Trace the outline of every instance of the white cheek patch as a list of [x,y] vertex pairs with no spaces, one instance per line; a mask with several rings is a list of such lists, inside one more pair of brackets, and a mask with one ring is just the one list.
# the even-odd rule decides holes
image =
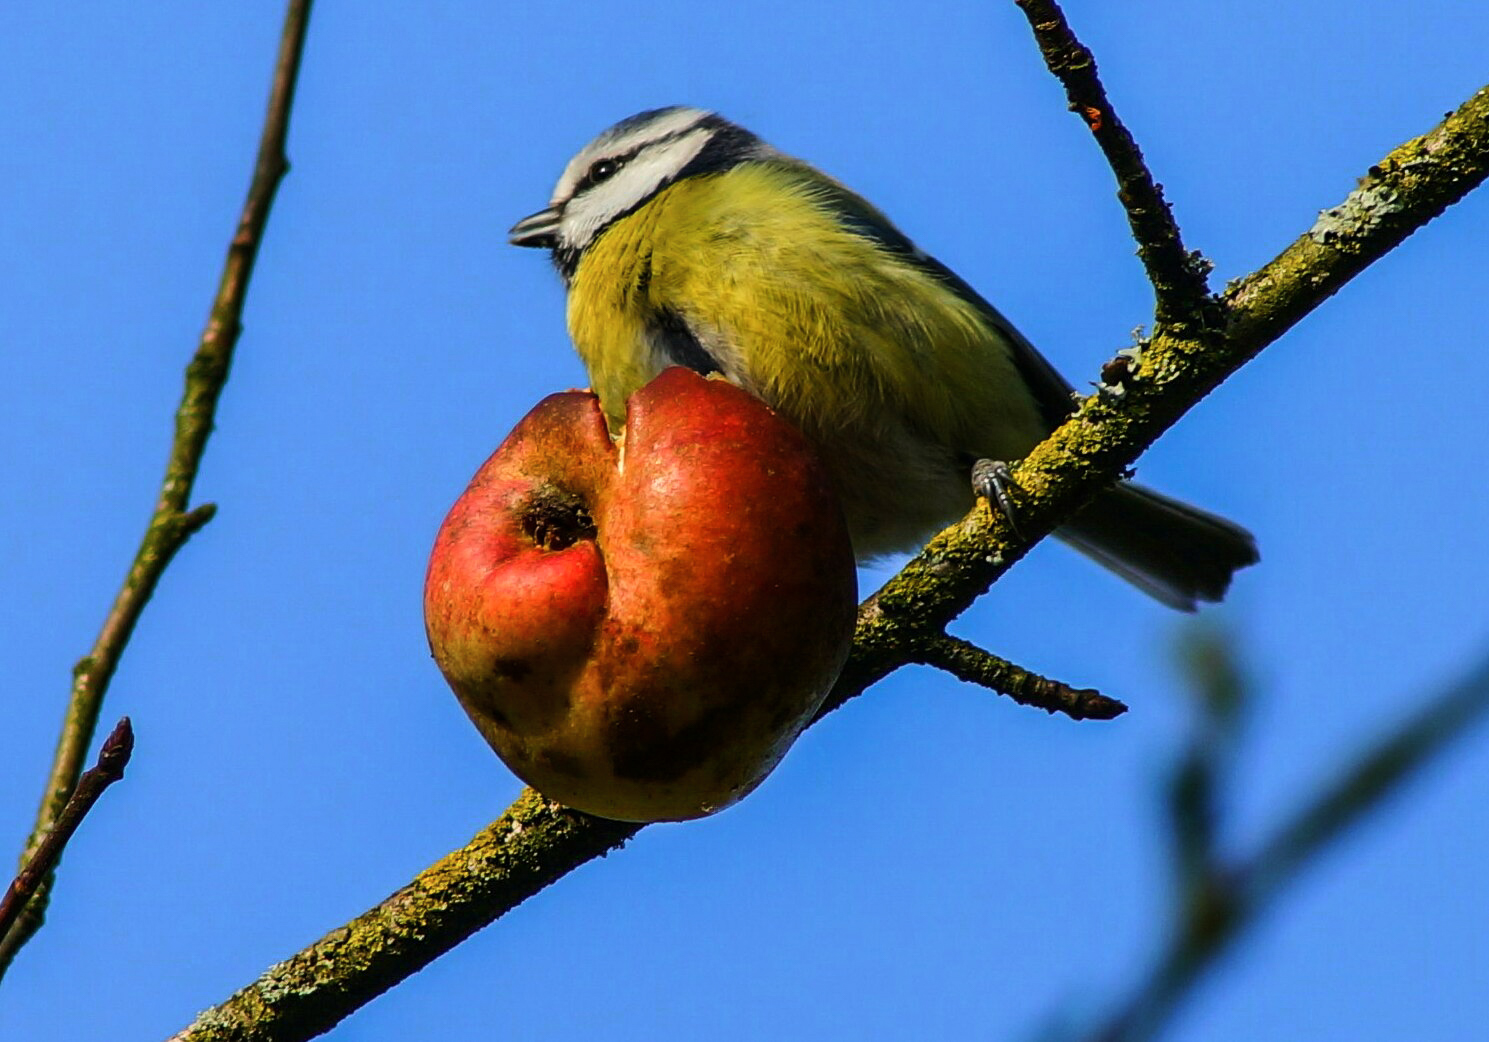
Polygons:
[[581,193],[566,204],[560,226],[560,237],[565,245],[581,249],[607,224],[616,217],[634,208],[657,191],[661,186],[678,175],[701,151],[713,134],[708,128],[700,128],[669,141],[647,147],[622,166],[615,175]]

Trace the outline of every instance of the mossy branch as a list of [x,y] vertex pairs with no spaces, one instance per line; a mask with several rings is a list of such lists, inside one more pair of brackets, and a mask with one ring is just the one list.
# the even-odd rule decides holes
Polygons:
[[[1483,90],[1427,134],[1398,148],[1369,171],[1360,188],[1272,262],[1218,299],[1223,321],[1202,340],[1159,328],[1118,390],[1107,389],[1085,400],[1071,417],[1015,469],[1020,538],[983,507],[942,533],[861,608],[853,652],[823,711],[824,715],[906,663],[1033,545],[1119,476],[1150,444],[1215,387],[1366,267],[1489,176],[1489,90]],[[376,907],[274,968],[174,1037],[173,1042],[297,1040],[317,1035],[562,875],[624,842],[640,829],[563,810],[529,790],[494,824]]]
[[261,978],[172,1038],[172,1042],[238,1039],[308,1039],[326,1031],[346,1016],[576,867],[621,845],[642,826],[592,817],[564,807],[529,789],[496,821],[378,905],[267,972]]
[[[141,544],[90,652],[74,666],[72,688],[54,760],[33,829],[19,861],[27,865],[58,822],[76,786],[101,713],[104,696],[141,613],[175,554],[216,512],[212,504],[188,507],[207,441],[213,429],[218,400],[226,382],[239,333],[247,289],[277,187],[289,167],[284,153],[288,123],[311,4],[309,0],[293,0],[289,6],[275,68],[268,110],[250,188],[229,249],[208,322],[186,372],[185,389],[175,417],[175,433],[159,495]],[[55,872],[49,872],[0,944],[0,976],[18,951],[41,925]]]

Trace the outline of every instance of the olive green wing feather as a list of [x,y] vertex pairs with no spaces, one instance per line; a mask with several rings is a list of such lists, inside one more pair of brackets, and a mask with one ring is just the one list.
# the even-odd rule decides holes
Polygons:
[[1026,382],[1043,420],[1051,430],[1062,423],[1074,410],[1074,389],[1004,315],[947,266],[918,247],[871,204],[848,189],[822,175],[819,195],[837,215],[844,227],[869,240],[901,261],[933,277],[958,297],[975,308],[1007,344],[1016,367]]

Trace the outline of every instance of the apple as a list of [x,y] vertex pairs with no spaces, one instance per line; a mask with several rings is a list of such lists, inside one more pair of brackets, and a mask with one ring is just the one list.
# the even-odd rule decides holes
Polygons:
[[845,661],[855,621],[856,569],[846,526],[826,473],[802,435],[757,399],[726,382],[672,367],[631,397],[623,436],[613,442],[595,395],[577,390],[548,396],[522,419],[457,500],[437,535],[424,588],[426,629],[435,660],[476,727],[514,773],[550,798],[598,816],[630,821],[684,820],[713,813],[744,797],[772,770],[817,710]]

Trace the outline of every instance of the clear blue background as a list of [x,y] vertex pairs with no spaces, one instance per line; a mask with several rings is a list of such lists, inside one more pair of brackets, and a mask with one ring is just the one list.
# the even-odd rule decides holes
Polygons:
[[[290,144],[294,167],[275,209],[246,312],[246,329],[198,489],[222,510],[173,565],[131,645],[104,712],[135,719],[137,758],[70,847],[48,923],[0,987],[0,1033],[11,1039],[156,1039],[386,894],[500,813],[519,787],[476,737],[428,659],[419,611],[424,562],[437,524],[474,469],[532,402],[585,379],[565,339],[560,286],[541,256],[505,245],[508,224],[542,205],[569,154],[616,118],[663,103],[713,106],[855,186],[1003,308],[1080,385],[1150,316],[1150,298],[1104,163],[1043,66],[1013,3],[485,4],[323,3],[314,16]],[[1134,711],[1111,725],[1052,719],[926,670],[905,670],[810,732],[757,794],[714,820],[649,829],[624,852],[583,868],[340,1026],[337,1039],[1016,1038],[1052,1017],[1093,1012],[1141,973],[1166,915],[1168,877],[1155,793],[1188,718],[1171,651],[1183,622],[1054,544],[1038,550],[954,629],[1033,668],[1127,698]],[[282,11],[280,3],[22,3],[0,7],[0,552],[3,568],[0,836],[7,861],[30,827],[76,657],[89,645],[153,504],[181,383],[248,180]],[[1480,191],[1366,273],[1195,411],[1141,463],[1143,479],[1248,523],[1265,552],[1218,616],[1239,633],[1264,692],[1241,763],[1231,843],[1244,848],[1347,755],[1484,652],[1489,636],[1489,507],[1482,486],[1489,192]],[[1107,86],[1220,284],[1270,259],[1393,145],[1428,128],[1489,77],[1489,8],[1460,0],[1071,3],[1068,15],[1099,57]],[[1489,736],[1480,731],[1323,862],[1175,1025],[1180,1039],[1470,1037],[1489,1019]]]

